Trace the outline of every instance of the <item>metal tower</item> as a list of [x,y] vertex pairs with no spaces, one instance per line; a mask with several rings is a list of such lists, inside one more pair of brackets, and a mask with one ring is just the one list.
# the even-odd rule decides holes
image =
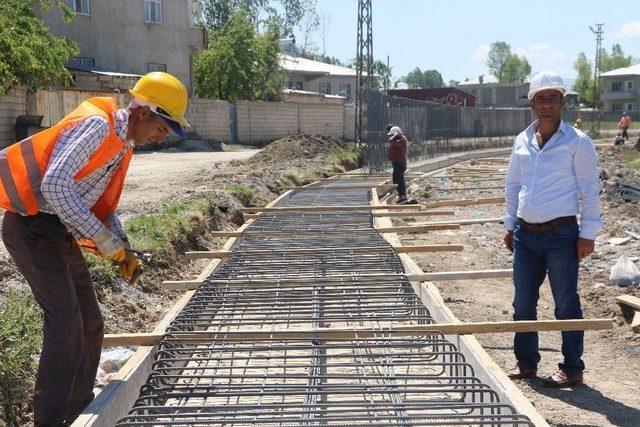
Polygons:
[[372,21],[372,0],[358,0],[358,17],[357,40],[356,70],[357,76],[356,82],[355,97],[356,116],[355,123],[355,139],[359,142],[366,142],[367,105],[366,104],[366,89],[373,87],[373,50]]
[[593,95],[593,102],[591,132],[599,136],[601,127],[600,112],[601,90],[601,66],[602,42],[603,38],[602,35],[604,32],[602,28],[604,24],[600,23],[601,24],[596,24],[597,30],[590,26],[589,28],[596,36],[596,48],[594,74]]

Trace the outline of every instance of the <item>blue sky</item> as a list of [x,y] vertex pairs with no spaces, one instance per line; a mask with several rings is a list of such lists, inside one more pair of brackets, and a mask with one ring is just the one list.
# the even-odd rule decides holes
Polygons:
[[[491,43],[495,41],[505,41],[511,45],[512,51],[527,56],[534,72],[546,69],[553,70],[570,79],[576,78],[572,65],[579,52],[584,51],[591,60],[595,50],[595,36],[588,27],[596,23],[604,23],[604,45],[609,51],[613,43],[619,43],[627,54],[640,58],[640,0],[535,0],[373,0],[373,34],[374,58],[385,60],[388,54],[396,80],[416,67],[423,69],[438,69],[447,83],[450,79],[463,80],[487,73],[486,54]],[[357,0],[317,0],[319,11],[332,16],[326,43],[326,54],[347,61],[355,56],[356,42]],[[321,36],[315,35],[315,43],[321,49]],[[301,45],[301,35],[296,39]]]

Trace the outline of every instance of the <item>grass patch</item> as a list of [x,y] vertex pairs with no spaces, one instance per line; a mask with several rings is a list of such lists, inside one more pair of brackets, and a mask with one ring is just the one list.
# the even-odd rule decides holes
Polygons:
[[213,200],[200,198],[189,201],[175,203],[165,206],[160,212],[153,214],[142,214],[132,218],[126,223],[125,227],[132,246],[136,249],[157,254],[173,253],[175,249],[185,245],[190,239],[202,233],[212,216],[219,214],[218,208]]
[[30,412],[29,404],[34,383],[37,363],[34,357],[40,349],[41,343],[41,336],[42,316],[32,297],[21,297],[9,292],[7,302],[0,308],[0,422],[4,421],[4,425],[25,425],[21,417]]
[[284,177],[288,179],[290,181],[297,186],[303,185],[302,184],[302,180],[296,172],[292,171],[287,171],[284,173]]
[[346,171],[357,168],[359,166],[362,155],[362,148],[355,144],[349,144],[345,149],[337,151],[328,156],[327,160],[327,164],[334,169],[338,171]]
[[96,291],[107,289],[115,289],[115,285],[118,274],[117,269],[114,262],[84,251],[82,252],[86,263],[90,271],[92,280]]
[[229,187],[229,190],[233,196],[237,199],[245,206],[251,206],[255,201],[255,196],[252,188],[247,185],[241,184],[234,184]]
[[624,157],[625,162],[627,162],[632,169],[636,171],[640,171],[640,153],[635,154],[629,155]]
[[314,182],[318,180],[319,178],[320,173],[316,170],[307,170],[302,180],[302,185],[306,185]]

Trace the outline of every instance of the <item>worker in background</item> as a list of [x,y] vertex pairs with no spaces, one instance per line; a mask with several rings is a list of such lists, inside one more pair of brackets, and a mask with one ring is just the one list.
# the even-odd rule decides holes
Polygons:
[[621,135],[624,140],[628,140],[628,129],[630,126],[631,120],[626,111],[624,111],[622,116],[618,124],[618,125],[621,130]]
[[574,125],[575,128],[577,129],[581,129],[582,127],[582,122],[581,118],[578,117],[575,122]]
[[135,143],[142,145],[164,139],[171,129],[184,138],[183,127],[188,125],[184,118],[188,97],[185,87],[177,78],[165,73],[153,72],[142,77],[131,91],[132,100],[127,108],[119,108],[114,98],[102,97],[88,99],[54,126],[0,151],[0,207],[6,210],[2,225],[2,240],[44,312],[43,341],[34,394],[34,426],[57,426],[70,424],[93,399],[93,388],[103,340],[103,320],[87,266],[79,246],[84,246],[98,255],[118,263],[123,276],[130,277],[141,263],[132,252],[116,210]]
[[[504,240],[506,247],[513,252],[514,308],[513,320],[536,320],[540,286],[548,274],[555,305],[555,318],[560,319],[581,319],[583,315],[577,289],[579,261],[594,252],[594,243],[597,231],[601,228],[597,157],[592,141],[588,136],[560,120],[567,89],[560,76],[548,71],[543,71],[532,78],[528,95],[531,107],[539,118],[516,137],[506,178],[506,213],[504,223],[507,230]],[[543,385],[550,387],[567,387],[583,381],[583,331],[568,331],[562,333],[562,352],[564,359],[556,373],[542,380]],[[517,365],[507,373],[511,379],[535,378],[540,357],[537,332],[515,334],[514,347]],[[576,219],[577,214],[581,215],[580,224]]]
[[408,143],[407,139],[399,126],[390,126],[387,132],[388,140],[387,159],[391,161],[393,170],[392,179],[393,184],[397,185],[398,198],[396,202],[400,204],[405,203],[408,201],[406,194],[406,185],[404,175],[406,170],[407,156],[407,147]]

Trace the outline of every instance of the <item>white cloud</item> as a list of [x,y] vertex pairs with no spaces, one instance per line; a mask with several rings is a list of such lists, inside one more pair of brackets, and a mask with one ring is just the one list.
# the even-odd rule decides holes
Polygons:
[[490,46],[485,44],[479,44],[476,48],[472,55],[472,59],[483,62],[485,62],[490,49]]
[[616,34],[617,37],[625,39],[640,36],[640,20],[629,22],[621,27]]
[[528,60],[538,62],[557,61],[566,58],[566,54],[562,51],[555,49],[550,43],[542,43],[538,44],[534,44],[530,45],[526,48],[516,47],[513,52],[521,56],[526,56]]

